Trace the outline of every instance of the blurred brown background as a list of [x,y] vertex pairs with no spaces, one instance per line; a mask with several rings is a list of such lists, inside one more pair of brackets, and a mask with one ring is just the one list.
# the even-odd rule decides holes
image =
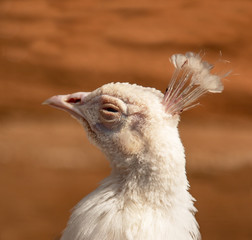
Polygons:
[[72,207],[98,184],[109,172],[108,163],[100,152],[88,143],[83,130],[79,124],[65,113],[40,105],[44,100],[53,95],[70,93],[78,91],[91,91],[104,84],[112,81],[129,82],[165,90],[173,70],[168,58],[175,53],[183,53],[187,51],[206,52],[205,59],[217,65],[217,72],[222,73],[232,69],[232,73],[224,80],[225,90],[222,94],[210,95],[203,98],[201,106],[183,114],[180,126],[181,136],[186,149],[188,175],[191,185],[191,192],[197,200],[196,205],[199,211],[197,215],[203,238],[207,240],[239,239],[246,240],[252,239],[252,116],[252,56],[252,2],[248,0],[232,0],[228,1],[206,0],[151,1],[147,0],[134,1],[96,0],[91,1],[79,0],[1,0],[0,5],[0,170],[0,240],[57,239],[64,228]]

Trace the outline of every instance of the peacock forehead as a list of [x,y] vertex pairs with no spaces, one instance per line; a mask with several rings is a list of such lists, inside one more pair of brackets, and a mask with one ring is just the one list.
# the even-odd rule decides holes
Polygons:
[[111,83],[104,85],[100,88],[101,94],[104,94],[112,96],[117,97],[126,102],[127,103],[142,103],[140,104],[151,102],[161,102],[163,98],[164,95],[158,90],[154,88],[144,87],[139,85],[126,83],[122,83],[116,82],[118,83]]

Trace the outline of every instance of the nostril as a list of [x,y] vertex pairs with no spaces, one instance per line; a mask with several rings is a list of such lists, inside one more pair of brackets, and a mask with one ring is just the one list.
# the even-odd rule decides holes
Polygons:
[[79,98],[71,98],[69,99],[65,102],[72,103],[77,103],[81,102],[81,99]]

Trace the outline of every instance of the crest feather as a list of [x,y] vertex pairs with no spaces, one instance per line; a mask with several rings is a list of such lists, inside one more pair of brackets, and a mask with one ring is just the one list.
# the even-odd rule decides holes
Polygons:
[[218,93],[222,92],[224,88],[221,81],[222,76],[211,74],[210,72],[213,67],[214,66],[205,61],[202,61],[202,58],[197,54],[188,51],[185,55],[181,54],[176,54],[172,55],[171,60],[175,68],[171,81],[164,96],[163,103],[166,107],[166,111],[172,115],[179,114],[184,111],[189,109],[199,104],[200,103],[195,103],[198,98],[204,94],[208,92],[214,93]]

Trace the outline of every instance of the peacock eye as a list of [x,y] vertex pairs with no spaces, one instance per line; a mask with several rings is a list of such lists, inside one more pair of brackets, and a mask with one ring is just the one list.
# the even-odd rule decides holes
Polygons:
[[117,113],[118,111],[119,110],[111,107],[106,107],[102,109],[109,112]]
[[119,121],[121,117],[121,112],[119,107],[115,105],[110,103],[105,103],[107,104],[103,104],[100,110],[100,118],[102,121],[103,122],[110,122],[110,123]]

